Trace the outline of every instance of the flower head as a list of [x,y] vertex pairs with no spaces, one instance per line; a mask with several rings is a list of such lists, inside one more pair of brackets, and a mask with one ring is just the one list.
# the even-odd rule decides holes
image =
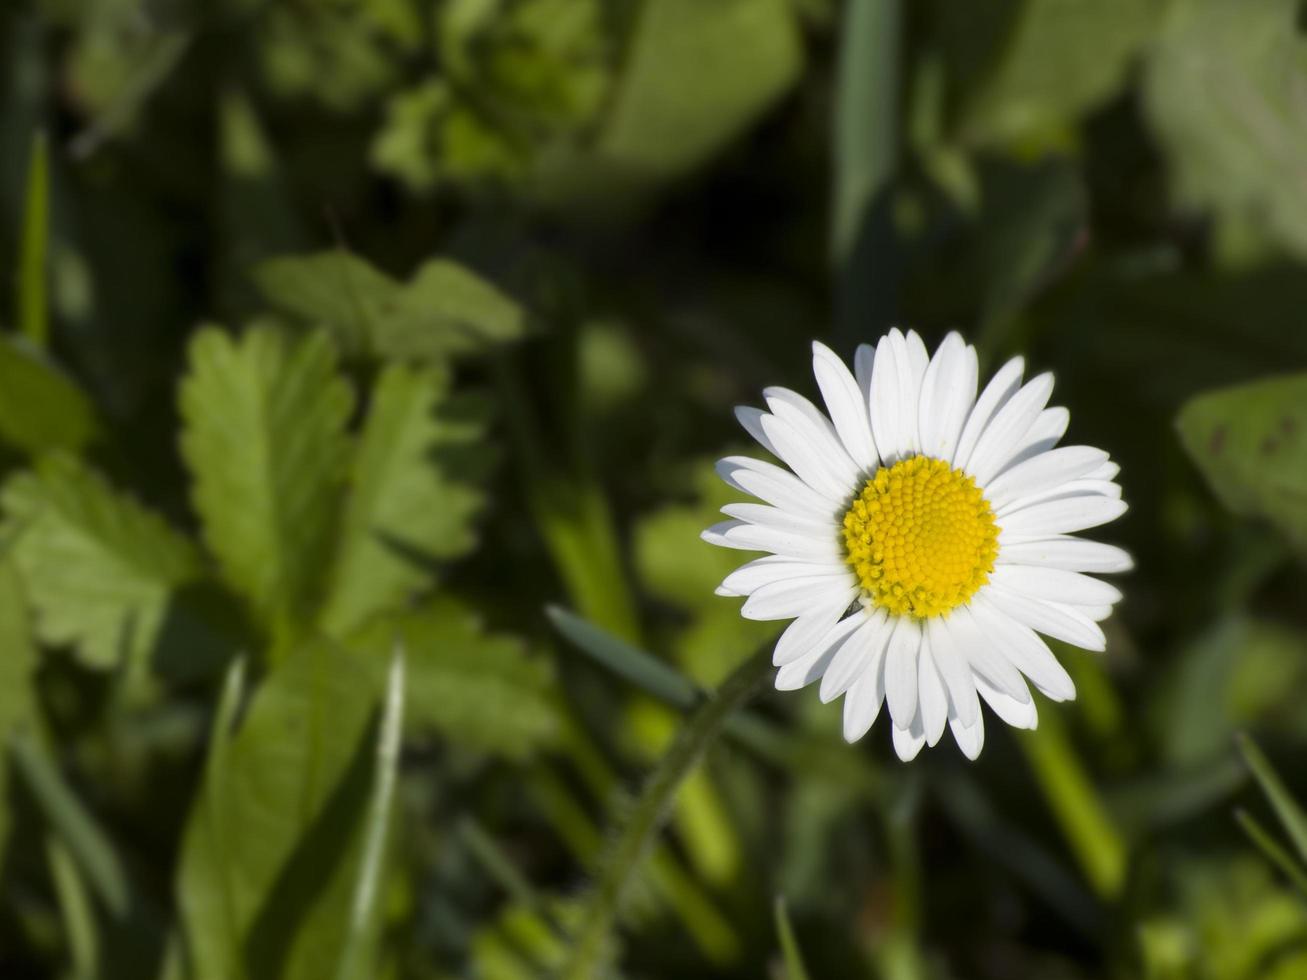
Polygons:
[[1001,719],[1016,727],[1035,728],[1036,710],[1027,682],[1056,702],[1075,697],[1074,683],[1038,633],[1090,650],[1106,648],[1100,626],[1122,593],[1090,574],[1129,570],[1133,562],[1122,549],[1072,535],[1116,519],[1127,509],[1115,480],[1119,467],[1101,450],[1085,446],[1056,447],[1070,422],[1067,409],[1047,406],[1054,382],[1048,373],[1022,383],[1024,361],[1017,357],[1003,366],[979,394],[977,352],[952,332],[931,357],[917,333],[893,330],[876,344],[858,347],[853,372],[826,346],[814,342],[814,373],[829,415],[785,387],[764,390],[768,411],[740,407],[736,415],[751,436],[789,468],[741,455],[720,460],[717,471],[729,485],[762,501],[723,507],[729,519],[703,532],[705,540],[721,546],[771,554],[746,563],[722,581],[718,594],[747,597],[741,615],[758,620],[792,620],[775,646],[776,688],[794,690],[820,679],[823,702],[844,696],[844,736],[851,742],[865,735],[887,701],[896,752],[905,761],[939,740],[947,724],[965,755],[975,759],[983,744],[982,698]]

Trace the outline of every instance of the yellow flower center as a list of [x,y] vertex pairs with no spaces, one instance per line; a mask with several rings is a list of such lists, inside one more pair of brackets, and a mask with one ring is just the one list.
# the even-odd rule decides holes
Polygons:
[[869,600],[893,614],[926,618],[945,614],[968,600],[987,581],[998,551],[998,530],[991,507],[971,477],[942,460],[916,456],[879,469],[854,500],[842,522],[847,558]]

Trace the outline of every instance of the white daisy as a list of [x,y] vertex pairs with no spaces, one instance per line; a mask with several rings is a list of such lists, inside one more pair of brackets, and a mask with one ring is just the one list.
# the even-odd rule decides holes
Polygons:
[[824,703],[844,695],[844,738],[862,738],[887,701],[896,752],[905,762],[940,739],[946,722],[963,752],[974,760],[984,743],[980,698],[1009,725],[1034,729],[1037,712],[1026,680],[1053,701],[1073,699],[1075,685],[1038,633],[1098,652],[1106,643],[1099,625],[1122,595],[1116,588],[1085,573],[1120,572],[1133,565],[1121,548],[1072,536],[1118,518],[1126,509],[1108,453],[1088,446],[1056,447],[1070,420],[1066,408],[1047,406],[1054,380],[1044,373],[1022,385],[1023,358],[1014,358],[999,370],[978,397],[977,352],[952,332],[931,358],[917,333],[894,331],[856,352],[853,374],[828,347],[814,342],[814,373],[830,417],[803,396],[782,387],[763,391],[769,410],[736,409],[745,430],[790,469],[741,455],[722,459],[716,470],[729,485],[764,502],[731,504],[722,509],[730,519],[703,532],[704,540],[729,548],[770,552],[730,573],[717,592],[746,598],[741,615],[756,620],[791,620],[774,649],[777,689],[793,691],[819,679]]

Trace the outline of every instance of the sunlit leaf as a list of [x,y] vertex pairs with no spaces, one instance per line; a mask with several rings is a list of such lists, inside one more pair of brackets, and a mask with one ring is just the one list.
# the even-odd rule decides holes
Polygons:
[[1213,391],[1195,397],[1182,408],[1177,423],[1183,444],[1220,500],[1235,513],[1266,518],[1283,531],[1298,548],[1307,550],[1307,374],[1295,374]]
[[397,642],[406,650],[407,690],[406,727],[417,732],[435,732],[459,745],[520,759],[527,758],[549,743],[557,733],[558,723],[550,670],[545,662],[527,655],[523,642],[507,635],[484,633],[478,615],[452,599],[442,597],[411,613],[376,620],[351,643],[382,666]]
[[197,980],[274,980],[321,980],[334,975],[348,930],[362,828],[374,765],[373,719],[378,691],[375,675],[352,655],[327,642],[311,642],[294,651],[257,689],[238,732],[225,745],[221,737],[188,823],[181,854],[178,889],[186,935]]
[[35,469],[12,476],[0,494],[7,532],[12,538],[12,555],[35,613],[37,635],[48,644],[74,646],[86,662],[101,668],[145,657],[163,629],[171,595],[199,575],[199,559],[192,545],[157,516],[134,500],[115,491],[103,478],[70,456],[58,455],[41,460]]
[[346,475],[348,445],[344,429],[354,406],[350,387],[336,372],[335,356],[327,337],[317,332],[295,342],[268,330],[253,331],[238,340],[215,328],[205,328],[190,346],[190,370],[181,387],[182,451],[194,479],[193,499],[209,549],[218,557],[227,581],[250,601],[266,621],[287,622],[303,616],[320,587],[329,556],[341,485]]
[[477,444],[483,430],[477,417],[458,418],[447,396],[445,374],[433,369],[413,369],[397,364],[386,369],[376,383],[365,426],[356,453],[322,623],[331,632],[344,635],[378,613],[397,608],[433,581],[435,561],[452,559],[468,551],[476,541],[472,521],[481,504],[481,492],[470,482],[488,453]]

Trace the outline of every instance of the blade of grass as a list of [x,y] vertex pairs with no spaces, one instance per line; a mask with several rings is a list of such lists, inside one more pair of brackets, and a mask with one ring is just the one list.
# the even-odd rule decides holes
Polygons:
[[786,980],[809,980],[809,976],[789,918],[786,902],[783,896],[776,896],[774,903],[774,916],[784,964]]
[[47,819],[78,863],[97,895],[114,918],[124,921],[131,907],[131,894],[127,876],[110,839],[75,795],[44,748],[29,734],[20,731],[11,740],[12,756]]
[[380,919],[378,904],[390,826],[392,822],[402,727],[405,684],[405,652],[401,644],[394,652],[389,670],[377,742],[374,779],[365,825],[363,847],[353,893],[347,931],[336,976],[340,980],[373,977],[376,969],[376,936]]
[[99,937],[91,902],[81,875],[72,856],[56,834],[48,834],[45,841],[46,855],[64,924],[66,942],[71,962],[71,977],[75,980],[94,980],[99,953]]
[[754,694],[772,668],[766,652],[753,655],[730,674],[712,698],[699,707],[682,729],[675,742],[648,779],[643,790],[601,867],[599,876],[584,911],[580,928],[561,975],[570,980],[586,980],[598,974],[604,947],[628,887],[666,819],[680,786],[721,732],[725,720]]
[[1254,741],[1247,734],[1241,733],[1236,736],[1236,742],[1241,753],[1303,861],[1307,861],[1307,815],[1290,794],[1269,762]]
[[1127,867],[1126,845],[1119,830],[1108,812],[1072,744],[1060,717],[1054,711],[1042,711],[1038,730],[1018,732],[1018,740],[1049,804],[1086,877],[1100,898],[1113,900],[1119,896],[1124,885]]
[[48,142],[44,133],[38,133],[33,141],[27,178],[24,216],[20,247],[17,322],[20,330],[36,347],[43,348],[47,345],[49,332],[47,290],[49,210]]
[[1240,809],[1235,811],[1235,819],[1250,839],[1274,865],[1282,871],[1304,896],[1307,896],[1307,870],[1303,869],[1288,851],[1284,848],[1246,811]]

